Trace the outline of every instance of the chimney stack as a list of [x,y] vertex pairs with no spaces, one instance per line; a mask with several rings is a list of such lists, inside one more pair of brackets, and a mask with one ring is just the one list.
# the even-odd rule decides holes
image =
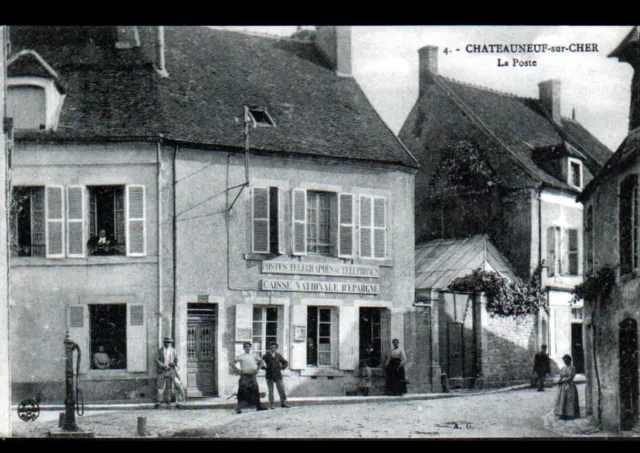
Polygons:
[[140,46],[140,41],[139,34],[137,26],[116,26],[116,40],[115,47],[118,49],[130,49],[135,48]]
[[316,31],[316,45],[328,60],[338,76],[348,77],[352,76],[351,34],[351,26],[319,26]]
[[607,57],[614,57],[618,58],[619,62],[625,62],[630,64],[634,71],[633,77],[631,83],[631,97],[629,119],[629,131],[640,127],[640,26],[636,25],[616,48]]
[[431,79],[431,75],[438,75],[438,47],[429,45],[423,47],[418,50],[419,58],[419,91],[421,96],[423,92],[423,88]]
[[164,26],[156,26],[156,41],[155,45],[156,49],[156,56],[155,69],[161,77],[165,78],[169,76],[165,66],[165,49],[164,30]]
[[539,89],[539,98],[544,108],[550,115],[556,124],[561,124],[561,81],[556,79],[552,79],[538,83]]

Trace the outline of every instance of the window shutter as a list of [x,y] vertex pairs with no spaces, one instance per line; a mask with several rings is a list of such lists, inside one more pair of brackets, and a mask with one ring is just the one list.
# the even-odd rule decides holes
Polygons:
[[46,254],[47,258],[64,258],[64,211],[63,186],[47,186],[45,191],[46,221]]
[[547,275],[550,277],[555,275],[555,263],[556,259],[555,252],[555,227],[547,227],[547,271],[548,269]]
[[374,235],[373,239],[374,247],[374,258],[385,258],[386,256],[386,199],[382,197],[373,197],[373,217]]
[[339,344],[335,345],[339,348],[339,368],[342,370],[354,370],[357,365],[359,337],[358,339],[359,326],[358,307],[340,307],[339,316]]
[[127,304],[127,371],[132,372],[147,372],[147,352],[146,329],[144,304]]
[[574,229],[568,230],[569,236],[569,267],[568,267],[570,275],[579,275],[578,263],[579,259],[578,244],[578,230]]
[[72,341],[76,343],[80,348],[81,353],[80,370],[80,374],[86,374],[89,369],[89,365],[92,358],[92,354],[89,347],[89,307],[86,305],[71,305],[67,307],[67,323],[68,331]]
[[236,356],[243,353],[243,343],[246,342],[253,344],[253,304],[236,304],[235,327],[235,354]]
[[67,257],[80,258],[85,257],[84,213],[84,187],[80,186],[72,186],[67,188]]
[[338,244],[338,256],[342,258],[351,258],[353,255],[353,223],[353,195],[348,193],[341,193],[338,195],[339,201],[338,205],[339,209],[338,215],[339,219]]
[[560,264],[560,268],[559,275],[569,275],[569,261],[568,257],[569,253],[569,229],[561,229],[561,239],[560,244],[561,242],[560,260],[561,260]]
[[[290,368],[294,370],[300,370],[305,368],[307,364],[307,348],[306,333],[308,328],[307,323],[307,306],[299,305],[291,305],[291,333],[290,364]],[[305,334],[304,341],[295,341],[296,327],[304,328]]]
[[369,258],[373,257],[372,240],[373,233],[372,224],[372,199],[368,196],[360,196],[360,214],[359,218],[360,242],[360,256]]
[[259,253],[264,254],[270,252],[270,224],[269,201],[269,188],[259,187],[254,187],[252,197],[252,249],[253,253]]
[[307,231],[306,227],[307,207],[307,197],[306,190],[302,189],[294,189],[292,192],[292,220],[293,218],[292,226],[293,230],[292,234],[293,242],[293,255],[307,255]]
[[278,254],[282,255],[286,254],[285,235],[285,222],[284,195],[284,191],[278,187],[278,204],[277,202],[278,208]]
[[126,187],[126,211],[127,209],[126,242],[127,256],[146,256],[146,236],[145,213],[146,209],[145,202],[145,187],[141,185],[130,185]]

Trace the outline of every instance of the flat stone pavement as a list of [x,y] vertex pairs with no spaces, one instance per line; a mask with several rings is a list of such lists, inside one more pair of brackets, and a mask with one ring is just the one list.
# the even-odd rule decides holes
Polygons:
[[[555,387],[540,393],[524,385],[507,389],[478,392],[461,391],[443,394],[406,395],[402,397],[339,397],[320,399],[291,398],[289,409],[280,408],[276,401],[276,409],[267,411],[246,410],[238,416],[231,407],[232,400],[217,408],[133,408],[109,410],[86,410],[85,415],[75,417],[81,430],[93,432],[96,438],[141,438],[137,433],[138,417],[146,417],[147,437],[151,439],[174,438],[208,439],[313,438],[551,438],[576,437],[618,437],[615,433],[599,433],[591,418],[583,418],[573,421],[560,421],[552,414],[556,393]],[[60,410],[43,410],[36,421],[27,423],[19,419],[16,411],[12,411],[12,437],[17,438],[45,438],[50,430],[57,430]],[[578,384],[583,417],[584,413],[584,384]],[[640,435],[632,432],[625,436]]]

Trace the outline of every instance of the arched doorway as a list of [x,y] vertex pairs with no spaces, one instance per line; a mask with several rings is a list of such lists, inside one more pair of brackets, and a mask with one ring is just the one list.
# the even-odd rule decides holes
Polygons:
[[626,319],[619,324],[619,346],[620,352],[619,356],[620,378],[620,418],[621,430],[631,430],[636,422],[638,417],[638,351],[637,328],[637,322],[632,319]]

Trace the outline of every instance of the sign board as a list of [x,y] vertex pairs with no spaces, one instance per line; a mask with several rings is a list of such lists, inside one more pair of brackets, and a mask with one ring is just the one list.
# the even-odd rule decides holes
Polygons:
[[342,293],[347,294],[370,294],[375,295],[379,293],[379,284],[367,283],[332,282],[324,281],[301,281],[273,279],[262,279],[262,290],[275,291],[310,292]]
[[303,263],[292,261],[262,261],[262,273],[281,274],[314,275],[365,278],[380,278],[380,268],[377,266],[359,265],[339,264],[313,263]]

